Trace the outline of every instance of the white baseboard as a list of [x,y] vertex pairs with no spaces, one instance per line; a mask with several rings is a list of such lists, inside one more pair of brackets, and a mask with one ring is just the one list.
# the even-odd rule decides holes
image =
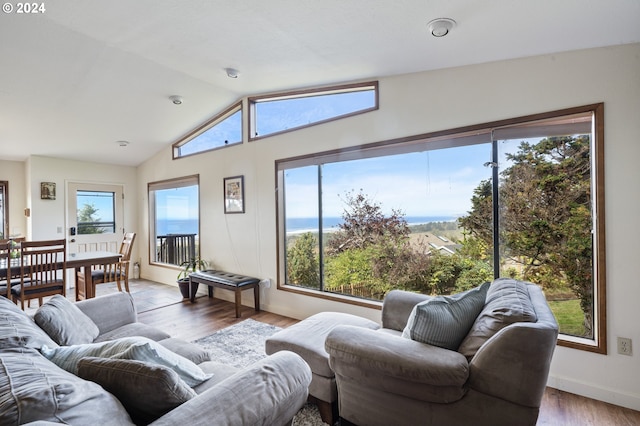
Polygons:
[[619,406],[628,408],[640,411],[640,395],[636,394],[622,392],[614,389],[595,386],[591,384],[575,380],[570,378],[558,376],[549,376],[547,386],[563,391],[579,395]]

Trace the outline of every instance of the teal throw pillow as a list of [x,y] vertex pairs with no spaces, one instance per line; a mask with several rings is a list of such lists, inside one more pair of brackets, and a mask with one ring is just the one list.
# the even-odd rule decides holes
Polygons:
[[480,286],[462,293],[446,296],[437,296],[419,303],[412,310],[402,336],[420,342],[452,350],[457,350],[460,344],[466,336],[483,307],[489,283],[487,282]]

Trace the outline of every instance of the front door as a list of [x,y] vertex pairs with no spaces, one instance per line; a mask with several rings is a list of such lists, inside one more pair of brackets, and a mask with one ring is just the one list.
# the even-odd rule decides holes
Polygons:
[[123,185],[92,184],[86,183],[68,182],[68,199],[67,228],[68,253],[99,251],[106,251],[117,252],[123,237],[124,229],[123,196]]

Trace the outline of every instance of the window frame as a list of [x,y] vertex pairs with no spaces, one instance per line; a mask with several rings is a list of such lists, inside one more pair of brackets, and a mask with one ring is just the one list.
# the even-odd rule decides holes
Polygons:
[[[296,90],[284,92],[280,92],[268,95],[261,95],[248,97],[248,141],[251,142],[282,134],[291,132],[326,123],[358,115],[379,109],[379,85],[378,81],[370,81],[366,82],[337,85],[319,88]],[[256,126],[256,104],[263,102],[284,100],[334,94],[363,91],[374,90],[374,106],[360,110],[344,114],[307,124],[298,126],[264,135],[255,136]]]
[[[169,263],[159,262],[154,254],[157,239],[156,218],[156,206],[155,191],[160,190],[198,185],[198,241],[201,234],[201,190],[199,174],[186,176],[147,183],[147,189],[149,216],[149,224],[148,257],[150,265],[171,268],[179,268],[181,266]],[[195,256],[200,257],[200,245],[199,240],[195,247],[196,251]]]
[[[82,193],[91,193],[96,194],[100,193],[105,194],[111,194],[111,217],[114,219],[110,222],[99,221],[89,222],[84,222],[81,227],[81,222],[77,221],[76,223],[78,235],[89,235],[93,233],[87,231],[86,233],[80,232],[81,228],[88,227],[86,228],[102,229],[108,226],[110,230],[101,232],[95,232],[101,234],[115,234],[117,231],[116,224],[116,192],[104,190],[92,190],[78,189],[76,192],[76,200],[79,201],[79,195]],[[100,224],[107,224],[106,226]]]
[[7,240],[10,236],[9,217],[9,181],[0,181],[0,192],[2,193],[2,197],[3,203],[1,212],[3,219],[3,238]]
[[592,157],[591,184],[592,194],[594,243],[592,249],[594,257],[593,268],[593,326],[594,330],[592,339],[559,334],[558,345],[607,355],[606,310],[606,253],[604,175],[604,103],[593,104],[457,128],[373,143],[283,159],[275,160],[276,212],[276,233],[277,289],[355,305],[381,309],[381,303],[292,285],[286,284],[286,245],[284,203],[284,172],[290,168],[322,164],[337,159],[344,160],[365,158],[371,156],[390,155],[419,150],[420,145],[428,145],[430,149],[447,148],[456,146],[456,141],[467,145],[470,140],[481,138],[485,141],[492,141],[492,131],[502,128],[547,120],[557,117],[593,112],[591,151]]
[[[191,131],[172,144],[172,159],[175,160],[188,157],[237,145],[241,145],[244,141],[243,126],[242,122],[244,118],[243,100],[240,100],[195,129]],[[235,142],[225,145],[211,148],[188,154],[180,155],[180,148],[225,120],[237,112],[241,112],[240,137],[240,141]]]

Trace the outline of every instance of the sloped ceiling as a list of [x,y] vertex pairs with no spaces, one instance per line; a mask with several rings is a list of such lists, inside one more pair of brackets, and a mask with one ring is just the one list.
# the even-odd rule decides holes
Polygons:
[[[30,154],[124,165],[138,165],[242,96],[282,90],[330,84],[579,49],[640,42],[640,1],[634,0],[346,0],[245,0],[232,2],[217,0],[46,0],[44,14],[1,13],[0,22],[0,159],[25,160]],[[438,39],[428,34],[426,22],[439,17],[454,18],[458,24],[448,36]],[[229,79],[223,70],[228,66],[241,71],[238,79]],[[184,104],[176,107],[167,98],[175,94],[183,96]],[[118,146],[120,139],[131,142],[125,149]]]

